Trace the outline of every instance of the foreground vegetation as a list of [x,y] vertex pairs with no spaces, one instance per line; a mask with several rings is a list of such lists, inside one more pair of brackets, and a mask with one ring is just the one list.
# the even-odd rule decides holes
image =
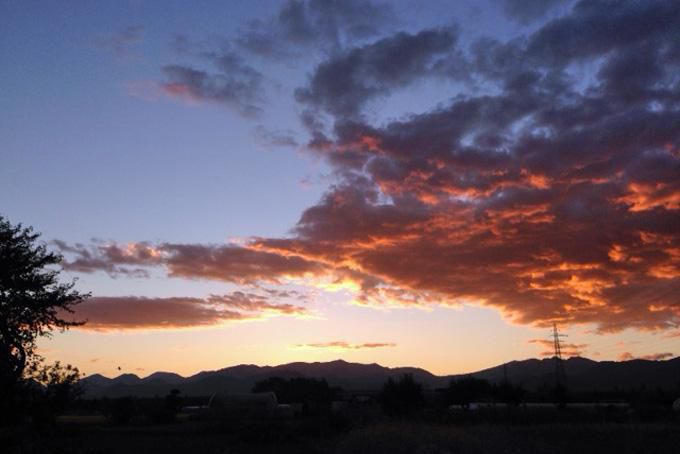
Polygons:
[[[409,374],[395,379],[388,379],[380,394],[355,396],[329,386],[325,380],[269,378],[256,384],[252,391],[278,395],[279,407],[297,407],[299,411],[282,414],[274,407],[253,407],[254,412],[243,411],[233,412],[214,403],[209,409],[203,406],[208,398],[182,396],[177,390],[156,398],[68,399],[59,406],[29,405],[23,422],[0,429],[0,445],[10,454],[46,453],[65,454],[169,453],[197,452],[204,453],[565,453],[670,453],[680,446],[680,421],[671,409],[670,393],[654,390],[630,392],[626,403],[593,405],[573,404],[585,397],[553,392],[544,395],[544,399],[563,397],[565,401],[527,405],[522,398],[527,394],[535,398],[542,397],[540,392],[529,393],[508,383],[495,385],[470,377],[451,382],[447,388],[427,393]],[[256,400],[257,406],[266,401]]]
[[608,453],[672,453],[680,446],[680,429],[674,422],[606,424],[557,423],[521,425],[493,424],[460,425],[387,421],[341,430],[332,430],[323,423],[308,421],[289,421],[263,425],[259,423],[235,424],[201,421],[190,421],[171,424],[140,425],[84,424],[62,423],[49,435],[36,436],[31,432],[5,434],[2,441],[8,453],[112,454],[117,453],[339,453],[373,454],[386,453],[563,453],[567,454]]

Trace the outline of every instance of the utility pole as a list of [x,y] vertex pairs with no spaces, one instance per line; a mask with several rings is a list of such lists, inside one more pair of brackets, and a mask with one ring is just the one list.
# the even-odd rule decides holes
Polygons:
[[557,387],[566,386],[566,377],[561,350],[561,343],[560,341],[562,337],[566,337],[566,335],[560,334],[558,330],[555,322],[554,321],[552,335],[554,347],[555,373],[555,381]]

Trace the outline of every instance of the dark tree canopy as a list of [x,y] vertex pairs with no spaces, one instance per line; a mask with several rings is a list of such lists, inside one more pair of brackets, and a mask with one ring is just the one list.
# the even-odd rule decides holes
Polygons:
[[467,376],[458,380],[451,380],[447,390],[447,398],[449,403],[461,405],[464,407],[469,407],[470,403],[482,400],[488,400],[492,394],[492,386],[488,381],[471,376]]
[[38,241],[40,234],[34,232],[31,227],[24,227],[20,224],[14,226],[0,215],[0,386],[7,390],[20,381],[28,363],[35,357],[36,340],[41,336],[49,336],[54,329],[64,330],[81,323],[63,318],[73,312],[72,307],[87,298],[89,294],[80,293],[73,289],[75,283],[60,283],[58,279],[59,271],[56,267],[62,260],[61,256],[47,250],[46,246]]
[[341,391],[337,388],[330,387],[325,379],[318,379],[298,377],[287,379],[279,377],[271,377],[256,383],[252,390],[254,393],[271,391],[275,393],[280,403],[303,403],[330,404],[333,400],[337,399]]
[[405,417],[413,415],[423,408],[425,402],[423,388],[421,384],[415,381],[411,374],[404,374],[395,380],[391,376],[386,382],[383,387],[380,397],[381,402],[384,410],[387,415],[395,417]]

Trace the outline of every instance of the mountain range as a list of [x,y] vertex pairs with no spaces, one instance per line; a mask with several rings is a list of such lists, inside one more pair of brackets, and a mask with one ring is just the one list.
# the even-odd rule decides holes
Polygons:
[[[444,387],[452,380],[471,375],[492,382],[500,382],[507,378],[510,382],[523,385],[527,390],[554,384],[555,362],[553,358],[514,361],[469,374],[438,376],[420,368],[408,367],[391,368],[373,364],[350,363],[342,360],[309,363],[298,362],[275,366],[240,365],[213,371],[204,371],[188,377],[169,372],[156,372],[143,378],[133,374],[124,374],[114,378],[108,378],[96,373],[82,379],[86,398],[131,396],[148,397],[165,395],[172,389],[178,389],[185,395],[205,396],[220,392],[240,393],[249,392],[256,382],[273,376],[286,378],[301,377],[326,379],[331,386],[339,386],[348,391],[367,392],[379,390],[387,379],[409,373],[428,390]],[[668,360],[654,361],[641,359],[617,362],[613,361],[596,361],[574,356],[564,361],[568,385],[571,390],[589,391],[638,388],[642,386],[652,389],[677,390],[680,386],[680,357]]]

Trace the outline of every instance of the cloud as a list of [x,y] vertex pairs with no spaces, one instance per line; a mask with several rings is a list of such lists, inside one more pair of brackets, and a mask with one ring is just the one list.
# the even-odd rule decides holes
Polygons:
[[442,63],[442,57],[454,48],[457,38],[456,30],[450,29],[424,30],[416,34],[399,33],[364,46],[350,49],[321,63],[316,69],[312,76],[308,87],[296,90],[296,97],[299,101],[322,109],[336,116],[355,116],[366,102],[374,98],[387,95],[393,89],[405,86],[424,76],[435,73],[438,65]]
[[[561,342],[561,354],[565,357],[576,357],[584,355],[589,344],[577,344]],[[542,356],[550,357],[554,356],[554,348],[553,341],[548,339],[532,339],[527,342],[540,346],[544,350],[539,354]]]
[[657,353],[645,355],[641,356],[640,358],[645,360],[658,361],[673,358],[674,354],[670,352],[666,352],[662,353]]
[[235,246],[206,246],[198,245],[166,244],[161,248],[169,254],[166,263],[168,274],[172,277],[197,278],[210,279],[241,283],[247,283],[261,281],[277,282],[279,278],[292,277],[301,277],[318,272],[320,268],[319,264],[293,255],[287,256]]
[[148,275],[147,268],[164,267],[169,276],[192,279],[206,279],[238,283],[273,282],[288,277],[302,277],[322,271],[321,265],[293,255],[288,256],[231,245],[174,244],[166,243],[155,245],[145,242],[123,245],[113,244],[103,244],[87,247],[83,245],[70,245],[61,241],[55,241],[56,246],[68,257],[61,263],[64,270],[86,273],[103,271],[113,275]]
[[[199,60],[200,64],[171,64],[161,67],[165,80],[158,85],[167,96],[197,102],[209,102],[223,105],[248,118],[260,118],[264,111],[265,97],[265,76],[243,58],[249,54],[272,59],[296,57],[309,54],[311,50],[318,50],[325,53],[338,51],[348,44],[376,35],[396,21],[389,3],[376,3],[366,0],[308,0],[304,1],[290,0],[283,4],[277,14],[267,18],[252,21],[234,38],[223,42],[216,51],[181,34],[174,36],[171,45],[179,57]],[[291,145],[296,141],[286,134],[285,139],[286,145]],[[283,136],[268,137],[281,145]]]
[[[680,84],[680,4],[663,1],[619,1],[613,9],[610,2],[589,0],[577,3],[571,11],[542,25],[530,34],[505,41],[482,39],[461,50],[454,29],[425,30],[418,33],[398,33],[328,54],[297,94],[302,104],[302,121],[311,134],[306,148],[328,162],[335,180],[319,202],[305,210],[287,238],[251,238],[245,245],[155,244],[73,246],[64,267],[83,272],[99,269],[111,273],[162,266],[170,276],[242,283],[281,282],[291,278],[315,281],[317,285],[352,290],[357,304],[409,306],[476,304],[497,309],[513,322],[538,326],[594,324],[601,333],[631,329],[676,331],[680,326]],[[449,77],[470,89],[442,94],[442,102],[429,111],[401,115],[394,120],[373,124],[364,114],[366,103],[430,77]],[[467,72],[466,77],[451,71],[455,61]],[[324,127],[323,114],[333,119],[331,128]]]
[[310,49],[329,50],[341,48],[355,41],[375,36],[396,22],[396,18],[389,3],[377,3],[365,0],[289,0],[282,5],[277,14],[267,18],[254,20],[248,24],[235,41],[244,50],[263,57],[278,59],[298,56],[305,50]]
[[576,4],[570,14],[556,19],[548,23],[530,37],[528,45],[528,57],[543,65],[565,63],[569,60],[607,55],[609,51],[619,52],[640,43],[653,42],[663,45],[672,45],[671,41],[664,43],[669,37],[672,41],[677,32],[678,18],[680,7],[677,3],[660,0],[653,0],[642,2],[634,0],[624,0],[613,3],[606,0],[594,1],[582,0]]
[[[359,283],[363,300],[393,299],[403,294],[426,295],[425,301],[472,302],[498,308],[515,321],[546,326],[552,322],[597,324],[602,332],[632,327],[647,330],[676,328],[680,319],[680,159],[680,92],[677,30],[680,23],[680,7],[668,2],[620,2],[613,12],[606,1],[578,3],[569,14],[548,22],[531,35],[506,42],[480,40],[466,52],[472,85],[479,88],[452,98],[426,113],[406,115],[398,120],[375,126],[358,114],[368,98],[386,95],[395,85],[372,68],[380,58],[348,64],[349,56],[403,41],[403,34],[350,50],[320,65],[299,99],[325,111],[335,118],[332,132],[321,135],[315,125],[308,147],[328,160],[339,180],[319,203],[303,212],[292,239],[260,239],[261,249],[344,266],[373,279],[373,284]],[[324,65],[337,63],[344,69],[324,79]],[[428,77],[421,70],[405,71],[403,81]],[[354,71],[370,77],[353,77]],[[402,81],[398,69],[394,80]]]
[[64,270],[85,273],[96,271],[103,271],[114,277],[121,275],[132,277],[149,277],[148,271],[141,267],[155,265],[160,262],[160,252],[147,242],[131,243],[126,245],[108,244],[97,244],[90,246],[79,244],[72,245],[60,240],[54,240],[53,244],[63,253],[73,255],[74,259],[63,261],[61,265]]
[[264,146],[274,148],[288,147],[289,148],[297,148],[299,144],[292,131],[269,130],[262,125],[258,125],[255,129],[254,133],[257,141]]
[[505,13],[513,20],[525,25],[542,18],[550,11],[561,5],[568,3],[568,0],[499,0]]
[[627,361],[635,359],[635,356],[631,353],[626,351],[619,354],[618,359],[620,361]]
[[674,357],[674,354],[669,352],[649,354],[636,357],[631,353],[626,351],[621,353],[618,357],[619,361],[628,361],[636,359],[639,359],[653,361],[659,361],[669,359]]
[[219,51],[207,52],[202,52],[201,57],[209,62],[213,68],[209,71],[185,65],[174,64],[164,66],[162,70],[166,78],[165,82],[161,83],[161,88],[168,96],[200,102],[211,102],[223,105],[246,117],[252,118],[257,117],[263,112],[262,106],[264,99],[263,75],[244,61],[240,55],[227,48]]
[[359,350],[364,349],[387,348],[396,347],[396,343],[377,342],[361,343],[355,344],[342,341],[333,341],[329,342],[301,344],[296,345],[297,348],[322,349],[345,350]]
[[74,308],[75,312],[69,316],[76,320],[87,322],[77,329],[95,331],[186,328],[217,325],[229,321],[250,320],[279,315],[290,316],[304,316],[308,313],[306,307],[285,303],[275,303],[270,301],[268,297],[251,293],[236,292],[226,295],[212,295],[207,298],[179,297],[159,298],[150,298],[134,296],[112,297],[91,297]]

